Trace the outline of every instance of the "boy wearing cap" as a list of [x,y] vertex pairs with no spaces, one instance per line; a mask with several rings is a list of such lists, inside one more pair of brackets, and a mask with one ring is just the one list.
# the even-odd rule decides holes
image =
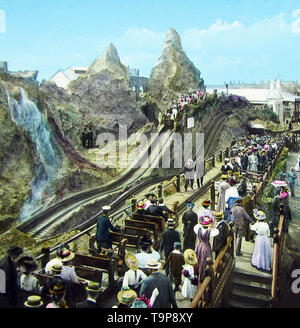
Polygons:
[[112,247],[112,243],[110,235],[110,230],[111,230],[115,232],[120,232],[120,228],[118,227],[113,226],[110,220],[109,216],[109,212],[111,208],[110,206],[104,206],[102,207],[103,213],[98,219],[97,224],[96,240],[99,254],[101,252],[102,248],[111,249]]
[[222,212],[218,212],[215,214],[215,218],[217,222],[216,229],[220,230],[219,231],[219,234],[213,238],[213,247],[212,249],[215,253],[215,258],[217,258],[217,257],[227,242],[229,228],[227,223],[223,220],[224,216]]
[[179,242],[175,242],[174,245],[174,249],[169,255],[163,267],[163,269],[168,265],[170,265],[170,273],[169,277],[172,284],[174,280],[175,287],[174,292],[179,291],[179,286],[181,285],[182,279],[181,281],[182,275],[182,268],[185,263],[184,257],[182,253],[181,252],[181,243]]
[[194,203],[187,203],[187,209],[182,218],[182,222],[184,226],[183,229],[183,239],[184,237],[183,246],[183,250],[190,249],[195,249],[196,236],[194,235],[193,230],[194,226],[198,223],[198,218],[197,214],[193,211],[194,205]]

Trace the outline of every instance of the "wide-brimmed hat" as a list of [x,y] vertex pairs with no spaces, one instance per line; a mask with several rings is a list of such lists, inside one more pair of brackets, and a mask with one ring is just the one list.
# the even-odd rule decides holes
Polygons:
[[111,206],[103,206],[102,209],[104,211],[109,211],[111,208]]
[[127,254],[126,252],[125,258],[125,262],[128,268],[132,270],[137,270],[138,268],[138,262],[134,254],[129,252]]
[[136,206],[137,209],[144,209],[147,205],[147,204],[143,202],[145,201],[139,201]]
[[222,174],[221,177],[221,179],[228,179],[228,175],[224,174]]
[[85,289],[89,292],[98,292],[102,291],[102,288],[101,288],[99,283],[97,282],[90,281],[88,284],[88,285]]
[[59,258],[62,262],[66,262],[71,260],[75,257],[75,253],[74,253],[69,250],[65,248],[63,249],[62,249],[58,252],[58,256]]
[[145,266],[146,269],[150,269],[159,270],[161,267],[161,263],[156,260],[157,259],[152,258],[148,260]]
[[33,296],[29,296],[25,302],[24,303],[24,304],[26,307],[37,308],[41,307],[43,305],[43,301],[41,300],[41,296],[35,295],[31,295]]
[[215,215],[215,219],[217,220],[221,220],[224,216],[225,215],[221,212],[216,212]]
[[258,220],[261,221],[266,219],[266,215],[263,211],[255,209],[254,208],[253,213],[254,217]]
[[184,253],[184,257],[186,264],[189,264],[193,266],[197,264],[197,256],[195,251],[191,249],[186,249]]
[[207,206],[211,205],[211,201],[207,199],[202,202],[202,206]]
[[117,296],[119,303],[125,304],[127,305],[132,303],[137,297],[137,293],[133,290],[128,287],[123,287],[119,292]]

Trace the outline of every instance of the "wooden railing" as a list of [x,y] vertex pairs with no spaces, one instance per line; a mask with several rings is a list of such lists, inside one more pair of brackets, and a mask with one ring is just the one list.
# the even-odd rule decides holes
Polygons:
[[283,276],[284,262],[284,251],[286,239],[286,230],[285,228],[287,219],[284,214],[284,207],[282,203],[280,206],[280,216],[279,221],[278,228],[274,229],[274,237],[273,258],[272,281],[271,294],[270,303],[270,307],[275,307],[278,303],[280,299],[281,287],[281,280]]
[[203,281],[200,285],[195,296],[192,301],[190,308],[215,308],[219,307],[223,300],[223,298],[226,294],[229,279],[230,279],[232,271],[234,267],[234,255],[233,234],[228,237],[227,243],[214,262],[211,258],[207,258],[206,266],[206,270],[205,277]]

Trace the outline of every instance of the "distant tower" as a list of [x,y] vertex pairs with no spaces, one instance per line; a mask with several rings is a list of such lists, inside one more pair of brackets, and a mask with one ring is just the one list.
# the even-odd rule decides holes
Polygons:
[[6,61],[0,61],[0,72],[8,72],[8,65]]
[[283,99],[283,100],[281,89],[281,82],[279,79],[275,82],[272,78],[270,81],[270,86],[268,94],[268,102],[270,106],[272,106],[274,112],[278,115],[281,124],[282,123],[284,122]]

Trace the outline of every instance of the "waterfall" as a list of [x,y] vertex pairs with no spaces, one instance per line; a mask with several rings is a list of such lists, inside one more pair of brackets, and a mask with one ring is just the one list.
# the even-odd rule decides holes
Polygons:
[[38,108],[34,102],[30,100],[26,92],[20,87],[21,96],[20,103],[19,103],[7,93],[11,118],[15,123],[26,131],[35,146],[38,160],[34,178],[31,185],[31,195],[25,202],[20,213],[19,220],[21,222],[27,221],[31,216],[43,203],[43,197],[51,192],[51,183],[61,165],[60,160],[61,157],[52,132],[49,128],[43,113]]

